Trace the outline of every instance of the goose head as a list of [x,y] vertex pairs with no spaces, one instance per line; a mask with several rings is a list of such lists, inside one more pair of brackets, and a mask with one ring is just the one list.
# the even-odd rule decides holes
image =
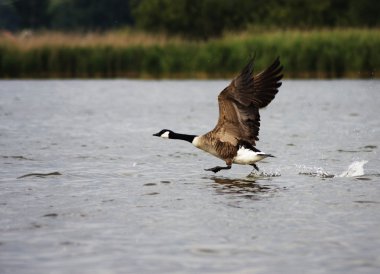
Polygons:
[[162,137],[160,138],[170,139],[170,138],[173,134],[174,132],[170,130],[166,129],[163,129],[157,133],[153,134],[153,136]]

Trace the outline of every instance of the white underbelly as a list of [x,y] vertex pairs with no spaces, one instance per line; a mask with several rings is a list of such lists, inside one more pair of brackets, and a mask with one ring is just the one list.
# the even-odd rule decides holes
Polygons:
[[233,158],[233,163],[237,164],[246,165],[254,164],[254,163],[259,161],[263,159],[268,157],[268,155],[263,152],[256,152],[246,148],[242,147],[237,151],[237,155]]

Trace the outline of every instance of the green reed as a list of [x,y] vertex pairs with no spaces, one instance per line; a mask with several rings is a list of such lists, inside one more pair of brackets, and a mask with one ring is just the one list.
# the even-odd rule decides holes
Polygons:
[[212,78],[229,77],[237,73],[252,55],[256,54],[256,69],[259,70],[270,64],[279,55],[284,66],[285,76],[289,78],[334,78],[347,77],[360,78],[377,77],[380,64],[380,29],[342,29],[340,30],[298,31],[258,32],[254,33],[226,34],[223,38],[202,42],[179,40],[162,42],[155,44],[150,41],[148,45],[132,43],[90,43],[84,44],[67,42],[63,43],[46,43],[24,47],[21,42],[10,42],[0,37],[0,78],[107,78],[122,77],[145,78]]

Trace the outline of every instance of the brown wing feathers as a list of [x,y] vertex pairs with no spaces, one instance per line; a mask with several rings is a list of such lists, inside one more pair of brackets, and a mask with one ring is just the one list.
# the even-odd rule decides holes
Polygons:
[[254,82],[252,78],[253,69],[253,65],[254,59],[252,58],[249,62],[243,69],[239,75],[233,79],[231,83],[227,88],[227,93],[229,98],[237,101],[242,104],[247,106],[251,103],[254,98],[252,97],[254,88]]
[[256,100],[257,104],[256,104],[259,108],[266,107],[273,99],[277,93],[279,88],[282,84],[280,81],[283,76],[281,73],[283,67],[280,64],[279,58],[277,58],[272,65],[260,73],[253,77],[254,85],[254,96]]
[[232,80],[231,84],[222,91],[218,97],[219,105],[219,120],[217,125],[212,132],[217,135],[223,143],[227,141],[235,145],[240,141],[244,141],[254,145],[258,137],[260,122],[259,108],[265,107],[272,101],[281,85],[280,81],[283,75],[281,75],[282,68],[278,57],[270,67],[253,77],[253,65],[254,61],[253,57],[237,77]]

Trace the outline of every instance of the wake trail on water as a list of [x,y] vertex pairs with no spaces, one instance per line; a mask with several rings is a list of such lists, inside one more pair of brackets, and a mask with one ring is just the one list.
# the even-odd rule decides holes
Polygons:
[[281,175],[280,171],[278,170],[274,171],[262,171],[258,172],[256,171],[252,171],[248,176],[247,174],[246,178],[251,179],[269,178],[274,177],[280,177]]
[[362,160],[360,161],[355,161],[349,165],[347,169],[345,171],[338,175],[329,173],[322,168],[320,167],[315,167],[297,166],[302,170],[297,174],[302,175],[306,175],[316,177],[326,178],[341,177],[357,177],[365,175],[364,169],[364,165],[368,163],[368,161],[366,160]]

